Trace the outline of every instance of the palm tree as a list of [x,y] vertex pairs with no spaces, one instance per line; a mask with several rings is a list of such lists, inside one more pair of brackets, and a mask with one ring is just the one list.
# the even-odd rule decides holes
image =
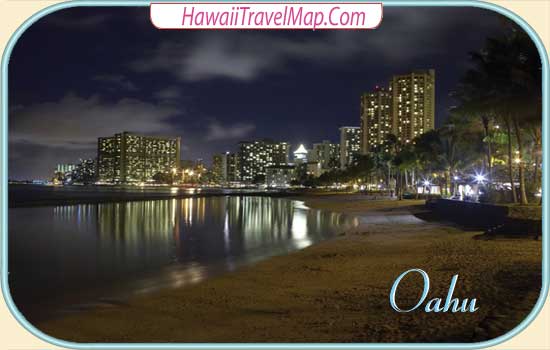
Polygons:
[[495,93],[504,112],[511,121],[512,127],[515,135],[518,154],[518,168],[520,199],[521,204],[528,204],[528,200],[525,179],[525,164],[526,154],[524,148],[524,133],[527,126],[534,121],[540,123],[541,99],[541,74],[540,67],[541,63],[539,54],[533,42],[524,31],[512,25],[511,33],[502,39],[489,41],[486,50],[485,58],[494,73],[495,87]]
[[[534,121],[540,125],[541,97],[541,63],[539,54],[534,44],[525,32],[510,22],[508,35],[498,38],[491,38],[486,41],[485,49],[471,55],[474,68],[467,72],[461,84],[455,93],[455,97],[459,99],[461,111],[480,115],[484,118],[483,123],[486,136],[489,136],[488,127],[488,117],[499,118],[504,122],[508,138],[508,171],[511,184],[513,201],[517,199],[514,182],[513,147],[514,140],[518,153],[517,162],[519,182],[519,196],[521,204],[528,204],[525,177],[525,163],[524,136],[525,128]],[[490,150],[492,144],[488,143],[487,164],[490,170],[492,169]]]

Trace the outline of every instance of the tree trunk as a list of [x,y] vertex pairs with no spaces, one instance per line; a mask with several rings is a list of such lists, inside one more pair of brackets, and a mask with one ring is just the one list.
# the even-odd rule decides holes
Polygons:
[[508,155],[508,169],[509,177],[511,185],[512,197],[512,201],[513,203],[517,203],[517,197],[515,185],[513,165],[513,158],[511,129],[509,117],[504,118],[507,133],[508,147],[507,145]]
[[520,200],[522,205],[528,205],[528,199],[526,193],[525,183],[524,164],[523,150],[521,132],[516,117],[512,120],[514,121],[513,125],[515,130],[516,138],[518,145],[519,157],[520,161],[518,165],[519,170],[520,194]]
[[419,199],[418,184],[416,182],[416,173],[414,168],[413,167],[412,174],[412,182],[413,190],[415,194],[415,199]]
[[398,170],[399,177],[399,200],[403,200],[403,172],[400,170]]
[[482,122],[484,130],[485,137],[487,141],[486,144],[487,144],[486,151],[486,158],[487,173],[488,183],[491,184],[492,182],[492,146],[490,137],[489,124],[490,120],[489,117],[485,116],[483,117],[482,118]]
[[450,197],[451,191],[451,170],[452,169],[448,168],[445,173],[445,192],[448,197]]
[[541,162],[539,150],[541,149],[541,136],[540,129],[536,128],[534,128],[533,132],[534,144],[532,153],[533,155],[533,159],[535,160],[534,165],[532,182],[535,184],[535,189],[538,189],[540,187],[539,174],[540,160]]

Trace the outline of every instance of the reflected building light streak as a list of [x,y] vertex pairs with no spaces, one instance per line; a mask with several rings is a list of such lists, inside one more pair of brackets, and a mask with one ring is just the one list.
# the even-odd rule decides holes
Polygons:
[[229,213],[227,209],[226,209],[225,213],[224,226],[224,244],[226,255],[229,251],[230,238],[229,223]]
[[205,219],[206,209],[206,198],[202,197],[197,198],[197,202],[198,200],[197,207],[198,210],[197,215],[197,222],[201,224],[204,223]]
[[312,243],[308,236],[308,228],[307,224],[308,224],[307,212],[302,209],[295,209],[293,214],[291,231],[292,233],[292,237],[295,242],[296,246],[300,249],[304,248],[308,246]]
[[[19,223],[18,234],[32,239],[13,240],[25,244],[16,252],[27,258],[29,250],[46,261],[55,261],[59,268],[54,270],[49,266],[33,266],[38,273],[26,274],[16,270],[13,276],[26,276],[29,285],[40,285],[42,279],[54,280],[62,275],[64,280],[54,285],[59,291],[68,285],[100,290],[105,281],[116,281],[117,287],[131,281],[132,285],[124,291],[145,293],[161,286],[181,286],[201,281],[220,271],[226,271],[272,256],[303,248],[341,232],[357,220],[345,215],[307,208],[303,203],[283,198],[233,196],[225,197],[166,199],[116,203],[103,203],[90,205],[31,208],[34,220],[44,220],[44,234],[37,234],[35,226],[28,225],[28,212],[20,215],[18,220],[10,220],[10,226]],[[18,211],[10,211],[10,215],[16,215]],[[83,224],[77,226],[77,219]]]
[[172,225],[174,226],[176,222],[176,208],[177,204],[176,199],[172,199],[171,202],[171,211]]
[[190,226],[194,225],[193,224],[193,220],[194,212],[193,214],[194,205],[194,201],[191,197],[188,202],[189,208],[189,219],[188,221]]

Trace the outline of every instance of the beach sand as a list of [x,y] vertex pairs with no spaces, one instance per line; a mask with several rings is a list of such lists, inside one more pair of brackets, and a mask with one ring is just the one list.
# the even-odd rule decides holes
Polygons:
[[[359,215],[361,223],[356,229],[289,255],[274,257],[189,287],[163,291],[130,300],[120,305],[84,311],[35,325],[43,332],[60,339],[79,342],[471,342],[494,338],[512,329],[528,315],[537,300],[541,286],[541,242],[528,239],[473,240],[479,234],[446,224],[424,221],[415,216],[422,208],[422,201],[370,201],[358,196],[316,196],[309,198],[297,197],[311,207]],[[453,275],[459,275],[454,295],[459,298],[476,298],[479,309],[474,313],[424,313],[423,307],[409,313],[398,313],[391,308],[389,301],[390,288],[398,275],[411,268],[421,268],[429,274],[431,285],[428,298],[445,298]],[[397,301],[402,308],[416,304],[422,290],[422,278],[416,273],[403,281],[398,288]]]

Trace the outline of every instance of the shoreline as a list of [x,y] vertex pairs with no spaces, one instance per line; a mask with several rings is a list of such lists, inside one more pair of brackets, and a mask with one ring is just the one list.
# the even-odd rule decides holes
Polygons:
[[[474,240],[477,231],[465,231],[457,227],[423,221],[415,216],[420,201],[370,201],[359,196],[301,196],[291,199],[302,200],[308,207],[360,216],[360,226],[341,235],[287,255],[276,256],[185,288],[161,291],[142,297],[133,298],[122,304],[80,312],[61,318],[37,324],[38,328],[57,338],[80,342],[419,342],[478,341],[490,339],[505,333],[516,325],[527,315],[538,298],[541,282],[541,242],[529,240]],[[409,268],[421,268],[428,272],[431,282],[429,297],[445,297],[451,276],[459,274],[455,295],[460,298],[477,298],[480,309],[474,314],[427,314],[421,311],[405,314],[396,313],[388,303],[389,290],[395,278]],[[411,278],[399,290],[401,303],[415,305],[421,286],[420,279]]]
[[[219,197],[224,196],[258,196],[280,198],[311,196],[349,195],[349,192],[298,190],[273,190],[265,191],[254,189],[240,189],[208,188],[197,191],[193,188],[177,187],[178,192],[174,193],[166,191],[171,187],[151,188],[130,188],[106,187],[94,192],[91,186],[85,190],[78,191],[79,187],[62,187],[31,185],[12,185],[9,189],[8,208],[21,208],[89,204],[116,203],[123,203],[141,201],[193,198]],[[21,188],[30,188],[34,186],[40,193],[26,194],[27,198],[14,198],[16,189],[14,186]],[[189,194],[188,190],[193,192]]]

